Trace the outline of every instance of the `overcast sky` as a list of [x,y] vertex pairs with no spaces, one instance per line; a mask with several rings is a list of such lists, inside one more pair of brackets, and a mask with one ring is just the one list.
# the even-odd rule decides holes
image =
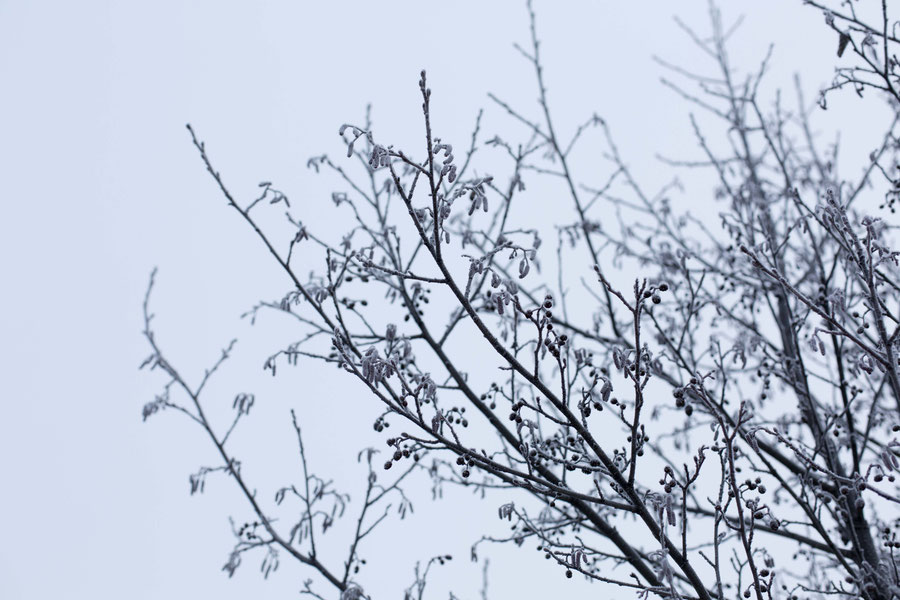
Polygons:
[[[302,416],[313,464],[354,492],[365,473],[355,462],[358,448],[377,441],[362,410],[356,442],[339,444],[334,419],[367,400],[347,381],[296,370],[272,379],[259,367],[283,340],[273,323],[253,329],[238,317],[257,300],[280,297],[287,286],[248,231],[225,206],[191,146],[184,124],[192,122],[235,194],[247,200],[261,180],[273,181],[324,227],[338,227],[313,207],[327,205],[329,186],[305,169],[308,157],[325,152],[341,156],[338,126],[362,119],[367,102],[372,104],[376,132],[402,146],[420,144],[418,72],[426,67],[433,90],[436,127],[449,142],[466,145],[477,111],[485,106],[485,133],[522,134],[486,97],[490,91],[534,113],[536,92],[528,66],[511,46],[529,39],[523,1],[392,2],[0,1],[0,276],[0,369],[4,380],[0,419],[0,514],[4,520],[0,557],[1,598],[194,598],[295,597],[306,572],[285,563],[275,577],[263,583],[254,559],[230,581],[220,570],[232,546],[227,517],[246,518],[246,508],[225,478],[211,479],[203,497],[188,497],[188,475],[214,458],[196,428],[168,413],[141,424],[141,407],[158,391],[160,379],[136,370],[149,351],[141,337],[141,302],[151,268],[160,267],[155,309],[161,342],[192,375],[199,372],[233,336],[242,340],[221,389],[256,392],[260,414],[241,442],[261,457],[250,476],[261,483],[296,468],[287,416],[293,406]],[[661,85],[654,55],[702,70],[710,68],[672,20],[673,14],[707,32],[706,2],[535,2],[552,103],[560,130],[569,131],[595,111],[611,123],[627,161],[652,188],[674,176],[654,155],[695,157],[685,102]],[[419,490],[415,516],[362,552],[379,565],[360,577],[378,597],[398,597],[410,581],[415,560],[447,551],[459,556],[454,587],[463,598],[475,598],[481,571],[467,560],[468,547],[481,532],[501,533],[494,499],[462,511],[465,494],[431,504],[426,483]],[[821,17],[798,0],[723,1],[726,22],[747,15],[731,49],[734,64],[755,69],[771,41],[776,47],[765,93],[793,88],[792,74],[800,72],[810,100],[833,72],[835,44]],[[549,597],[561,575],[526,550],[496,554],[491,597]],[[851,152],[869,150],[880,130],[847,104],[851,97],[816,118],[825,133],[853,115],[843,134]],[[713,210],[709,189],[699,188],[677,200],[701,212]],[[434,596],[446,598],[450,575],[437,574]]]

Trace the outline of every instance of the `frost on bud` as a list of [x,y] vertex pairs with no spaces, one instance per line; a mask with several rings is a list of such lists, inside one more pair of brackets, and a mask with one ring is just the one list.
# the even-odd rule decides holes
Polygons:
[[480,259],[470,258],[470,263],[467,283],[465,293],[467,297],[470,292],[472,282],[475,275],[480,274],[484,272],[484,262]]
[[672,496],[667,494],[664,501],[665,507],[665,511],[668,525],[675,527],[676,523],[676,519],[674,509]]
[[758,441],[756,438],[756,434],[759,428],[754,428],[746,433],[745,439],[754,451],[758,453],[759,449]]
[[500,519],[504,519],[511,520],[511,518],[515,508],[514,503],[510,502],[500,506],[498,511]]
[[352,125],[348,124],[343,124],[339,130],[339,135],[342,136],[347,129],[351,129],[354,136],[352,140],[348,143],[347,158],[352,157],[355,142],[362,136],[365,135],[368,141],[372,144],[373,140],[371,133]]
[[818,352],[824,357],[826,353],[824,344],[818,336],[818,332],[809,338],[809,345],[813,352]]
[[368,163],[370,167],[374,170],[380,167],[387,166],[390,164],[390,154],[387,148],[377,144],[373,148]]
[[603,383],[600,390],[601,398],[604,402],[608,401],[608,400],[613,389],[611,382],[607,377],[601,376]]
[[471,203],[468,213],[471,216],[477,209],[482,208],[485,213],[489,210],[487,197],[485,194],[484,186],[492,181],[493,177],[489,176],[483,178],[477,179],[468,184],[462,186],[455,193],[454,198],[467,194]]
[[[434,147],[433,154],[438,155],[442,150],[444,153],[444,157],[443,164],[449,166],[453,162],[454,158],[452,151],[452,144],[447,144],[437,143]],[[437,139],[434,141],[439,142],[439,140]]]
[[573,548],[570,558],[572,566],[577,570],[581,570],[581,564],[584,559],[585,554],[583,549],[579,548]]
[[871,375],[874,369],[873,368],[871,360],[869,356],[864,354],[859,357],[857,363],[859,368],[868,374]]
[[[441,177],[447,176],[449,184],[455,181],[457,173],[457,168],[455,165],[449,164],[445,161],[442,167],[440,173]],[[452,155],[450,158],[452,159]]]
[[624,368],[625,364],[625,358],[623,352],[618,348],[613,349],[613,358],[616,368],[620,370]]
[[519,264],[519,279],[524,278],[528,273],[530,269],[530,266],[526,258],[523,257]]
[[248,414],[255,401],[255,398],[253,394],[241,393],[235,397],[233,404],[233,409],[237,410],[239,415],[244,415]]
[[[377,348],[370,347],[363,356],[360,362],[363,377],[369,384],[380,384],[394,373],[395,369],[395,364],[389,360],[382,358],[379,354]],[[391,356],[396,356],[396,353]]]
[[419,388],[422,392],[424,399],[431,402],[434,402],[436,398],[436,385],[431,378],[429,373],[425,373],[424,375],[419,376]]
[[340,600],[363,600],[365,597],[363,590],[357,584],[351,584],[341,593]]

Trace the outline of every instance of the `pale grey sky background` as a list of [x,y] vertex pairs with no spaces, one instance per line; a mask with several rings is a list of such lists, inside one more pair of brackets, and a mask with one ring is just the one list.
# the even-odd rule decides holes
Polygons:
[[[141,407],[158,389],[159,379],[136,370],[148,350],[141,336],[140,306],[149,271],[160,267],[155,305],[160,341],[185,371],[197,373],[232,336],[242,340],[221,388],[226,396],[238,388],[258,394],[257,415],[241,441],[256,460],[247,471],[267,497],[296,465],[287,417],[292,406],[302,415],[313,468],[355,493],[365,471],[355,463],[357,449],[382,439],[372,431],[368,400],[352,383],[319,370],[286,371],[274,380],[260,369],[265,356],[289,338],[273,320],[252,329],[238,316],[257,300],[278,298],[287,287],[253,236],[224,204],[190,144],[184,123],[193,123],[234,193],[247,200],[262,180],[274,181],[312,221],[329,229],[328,183],[305,169],[307,157],[325,152],[341,157],[338,128],[344,121],[359,121],[371,101],[376,132],[400,146],[421,146],[417,73],[428,68],[436,126],[447,141],[465,146],[479,108],[486,107],[484,130],[518,140],[523,133],[487,100],[489,90],[536,114],[533,75],[511,43],[527,43],[527,15],[521,0],[436,2],[23,1],[0,0],[0,282],[0,370],[3,381],[0,417],[0,509],[0,597],[8,600],[42,598],[194,598],[295,597],[307,573],[284,561],[278,573],[263,582],[254,558],[230,581],[221,570],[232,544],[227,518],[249,515],[227,479],[211,478],[204,496],[188,497],[188,474],[214,461],[208,443],[184,420],[165,413],[142,425]],[[664,73],[651,56],[705,70],[702,56],[672,21],[673,14],[707,32],[706,2],[536,2],[551,101],[561,131],[569,132],[594,111],[610,122],[626,159],[651,189],[672,178],[673,172],[654,158],[656,153],[697,158],[685,103],[658,82]],[[373,564],[359,578],[377,598],[400,597],[416,560],[449,551],[457,560],[434,577],[434,597],[446,598],[450,585],[463,598],[477,598],[481,569],[468,562],[468,547],[482,532],[504,533],[495,513],[500,497],[480,504],[457,492],[434,504],[425,483],[416,492],[416,515],[374,539],[363,553]],[[792,73],[801,72],[809,100],[833,72],[835,44],[820,15],[797,0],[729,1],[721,3],[727,21],[747,15],[730,51],[735,64],[755,69],[770,41],[776,44],[766,90],[792,89]],[[496,550],[492,558],[491,598],[554,597],[565,583],[576,597],[599,589],[566,581],[531,550]],[[816,120],[823,133],[842,125],[846,156],[861,160],[880,135],[878,115],[854,111],[854,98],[844,95]],[[715,213],[708,187],[689,185],[678,206]],[[341,443],[334,419],[358,408],[359,426],[349,443]]]

